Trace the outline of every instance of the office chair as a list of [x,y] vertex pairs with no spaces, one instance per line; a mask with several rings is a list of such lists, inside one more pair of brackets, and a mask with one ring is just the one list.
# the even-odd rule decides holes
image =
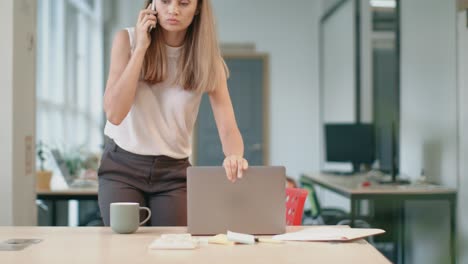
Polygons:
[[[302,175],[299,182],[301,187],[308,191],[308,196],[311,208],[309,210],[305,210],[304,213],[305,218],[303,224],[306,225],[350,225],[350,217],[348,213],[341,209],[337,208],[323,208],[321,207],[314,187],[314,183],[306,176]],[[357,218],[354,222],[356,227],[366,228],[370,228],[370,224],[365,221]]]
[[286,188],[286,225],[301,225],[302,223],[303,211],[306,198],[308,193],[307,190],[298,188]]

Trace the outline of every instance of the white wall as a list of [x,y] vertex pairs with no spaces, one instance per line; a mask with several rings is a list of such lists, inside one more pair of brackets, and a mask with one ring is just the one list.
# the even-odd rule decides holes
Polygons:
[[[411,1],[401,1],[401,119],[400,163],[401,173],[415,180],[423,169],[429,180],[447,186],[456,188],[458,184],[458,163],[457,104],[456,25],[455,0],[444,1],[434,0],[413,0]],[[449,214],[447,202],[408,202],[406,209],[406,263],[449,263],[449,224],[448,220]]]
[[401,151],[401,171],[414,180],[424,170],[426,176],[432,181],[452,187],[457,187],[457,110],[456,103],[457,99],[456,62],[456,30],[455,1],[423,0],[415,0],[411,1],[402,1],[401,50]]
[[213,0],[219,35],[221,43],[255,43],[258,51],[268,53],[270,57],[270,163],[286,165],[288,175],[296,177],[304,171],[314,171],[319,168],[318,103],[318,19],[320,12],[317,1],[299,0],[288,2],[277,0],[238,0],[234,1],[218,0]]
[[[136,23],[139,12],[144,6],[145,0],[135,0],[131,1],[125,0],[103,0],[104,24],[104,63],[105,67],[104,74],[105,81],[106,83],[108,74],[110,61],[110,54],[113,40],[115,35],[117,31],[121,30],[127,27],[134,27]],[[103,91],[104,93],[104,86]]]
[[0,46],[0,85],[2,93],[0,100],[0,120],[2,127],[0,134],[0,191],[0,225],[34,225],[36,221],[35,192],[35,156],[34,152],[35,110],[35,52],[36,18],[36,0],[17,1],[11,0],[2,0],[0,4],[0,30],[3,36]]
[[321,3],[321,7],[322,5],[321,11],[322,9],[322,14],[326,12],[326,11],[330,9],[334,6],[339,2],[342,0],[322,0],[320,1]]
[[468,219],[468,164],[468,81],[468,31],[466,11],[458,13],[458,69],[459,105],[459,134],[460,138],[459,147],[459,172],[458,213],[458,234],[459,248],[459,263],[468,264],[468,251],[464,250],[464,249],[468,248],[468,225],[466,220]]
[[[323,106],[324,122],[355,122],[355,107],[356,103],[355,92],[356,74],[355,59],[355,1],[347,1],[328,19],[324,25],[324,68],[323,83],[324,101]],[[370,123],[373,119],[373,109],[372,70],[372,14],[369,0],[360,0],[360,63],[361,67],[360,72],[360,113],[362,122]],[[322,11],[321,15],[323,15],[339,1],[321,0]]]
[[0,57],[3,58],[0,62],[0,82],[2,94],[0,106],[0,124],[7,124],[4,129],[0,129],[0,143],[3,147],[0,150],[0,201],[4,201],[0,205],[1,214],[0,215],[0,225],[12,225],[12,208],[13,204],[12,183],[12,145],[10,142],[12,137],[12,122],[13,72],[12,68],[13,60],[13,55],[11,51],[13,50],[13,27],[11,26],[13,21],[13,0],[9,1],[0,1],[0,31],[3,34],[4,40],[0,42]]
[[323,102],[321,104],[323,123],[339,123],[346,122],[350,123],[356,121],[356,81],[355,32],[355,7],[353,1],[347,1],[331,16],[322,24],[322,45],[321,49],[323,66],[321,74],[322,79],[321,88]]

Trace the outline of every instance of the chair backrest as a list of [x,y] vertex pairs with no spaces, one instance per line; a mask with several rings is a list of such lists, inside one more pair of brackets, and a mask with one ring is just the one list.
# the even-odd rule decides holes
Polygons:
[[286,225],[301,225],[302,223],[303,210],[305,201],[307,197],[307,190],[298,188],[286,188]]
[[321,207],[314,187],[314,183],[306,176],[302,175],[300,178],[299,183],[300,181],[300,186],[308,191],[308,196],[311,208],[310,207],[311,213],[311,217],[314,219],[318,218],[321,214]]

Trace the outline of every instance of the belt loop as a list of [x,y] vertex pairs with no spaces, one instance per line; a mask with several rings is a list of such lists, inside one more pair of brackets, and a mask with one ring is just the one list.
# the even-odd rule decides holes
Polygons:
[[116,141],[112,140],[113,146],[113,152],[117,152],[118,148],[118,145],[114,142]]
[[105,145],[109,145],[105,147],[109,150],[109,151],[114,152],[117,150],[117,145],[113,139],[109,137],[106,136],[107,144]]

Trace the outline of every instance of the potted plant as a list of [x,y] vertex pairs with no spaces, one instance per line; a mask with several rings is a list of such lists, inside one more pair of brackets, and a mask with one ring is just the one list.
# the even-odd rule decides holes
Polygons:
[[78,180],[97,180],[97,174],[96,172],[99,166],[100,160],[99,156],[93,153],[86,149],[87,148],[83,145],[73,149],[70,153],[66,154],[65,157],[66,164],[71,175],[72,175]]
[[45,155],[45,145],[40,140],[37,146],[37,157],[39,161],[39,169],[36,173],[36,188],[42,190],[46,190],[50,189],[50,182],[52,175],[52,171],[44,169],[44,164],[46,160]]

